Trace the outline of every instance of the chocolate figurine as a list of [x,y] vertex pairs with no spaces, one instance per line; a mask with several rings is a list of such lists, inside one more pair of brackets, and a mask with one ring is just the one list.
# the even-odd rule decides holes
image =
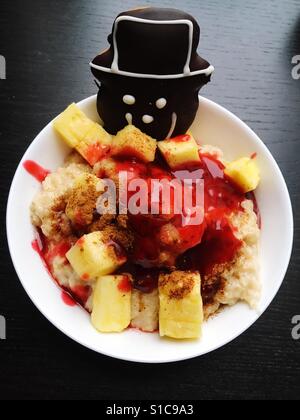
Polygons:
[[198,108],[198,94],[200,89],[209,82],[214,69],[211,65],[197,54],[197,49],[200,37],[200,30],[199,26],[193,17],[179,10],[148,7],[121,13],[114,22],[112,33],[108,38],[110,47],[94,59],[91,64],[92,73],[100,82],[97,104],[98,112],[107,131],[114,135],[128,124],[133,124],[144,132],[158,140],[162,140],[183,134],[187,131],[193,122]]

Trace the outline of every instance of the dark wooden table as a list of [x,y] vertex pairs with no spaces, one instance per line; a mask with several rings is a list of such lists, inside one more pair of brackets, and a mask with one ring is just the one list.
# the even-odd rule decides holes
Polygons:
[[0,80],[0,119],[1,175],[0,179],[2,228],[1,241],[0,314],[7,318],[7,341],[0,341],[0,398],[95,399],[144,398],[201,399],[300,399],[300,342],[291,339],[292,317],[300,312],[300,191],[300,81],[291,79],[292,57],[300,53],[300,0],[202,0],[143,0],[143,4],[162,4],[186,9],[199,19],[202,29],[201,54],[217,67],[212,83],[202,93],[230,109],[252,127],[265,142],[277,160],[287,181],[293,201],[296,225],[294,254],[284,284],[274,302],[264,315],[250,330],[227,347],[201,358],[176,364],[154,366],[126,363],[98,355],[74,343],[53,327],[35,308],[21,287],[10,260],[5,237],[5,214],[8,189],[16,167],[26,148],[45,124],[68,104],[96,93],[88,62],[104,46],[114,17],[120,11],[136,5],[136,0],[71,0],[29,0],[0,0],[0,55],[5,56],[7,63],[7,80]]

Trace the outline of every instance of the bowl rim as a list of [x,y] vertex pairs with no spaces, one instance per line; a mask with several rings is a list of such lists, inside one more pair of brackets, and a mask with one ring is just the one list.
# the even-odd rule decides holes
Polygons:
[[[29,145],[21,158],[14,175],[9,192],[7,203],[6,216],[6,232],[9,251],[14,268],[20,282],[31,301],[41,314],[56,328],[72,340],[86,348],[102,355],[129,362],[153,364],[172,363],[197,358],[213,352],[231,343],[253,326],[259,320],[269,307],[277,295],[285,279],[291,259],[293,249],[294,235],[294,221],[292,203],[287,185],[283,175],[275,159],[266,145],[249,126],[229,110],[211,100],[199,95],[199,103],[205,103],[221,111],[228,118],[232,120],[243,128],[262,148],[268,158],[272,163],[283,188],[282,193],[285,197],[285,203],[288,213],[289,242],[287,251],[287,263],[281,266],[281,271],[280,275],[281,281],[272,294],[267,298],[263,308],[257,315],[254,321],[249,321],[242,330],[212,348],[208,351],[202,353],[194,352],[190,355],[171,357],[168,360],[164,359],[160,359],[153,361],[141,358],[137,359],[130,356],[117,356],[107,351],[100,350],[95,345],[86,343],[79,339],[73,334],[66,331],[63,327],[46,315],[46,312],[32,296],[29,289],[23,280],[23,276],[19,268],[17,259],[14,253],[10,229],[11,223],[11,209],[15,188],[19,174],[22,169],[23,163],[29,155],[37,139],[45,129],[51,126],[54,119],[47,124],[37,135]],[[91,101],[95,101],[97,95],[93,95],[78,102],[79,106]]]

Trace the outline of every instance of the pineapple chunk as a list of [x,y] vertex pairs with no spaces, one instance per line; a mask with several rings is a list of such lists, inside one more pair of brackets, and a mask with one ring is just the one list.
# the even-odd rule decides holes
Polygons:
[[98,124],[91,120],[80,110],[76,104],[71,104],[61,115],[57,117],[53,124],[55,129],[61,136],[69,147],[74,148],[86,159],[88,163],[92,166],[108,153],[112,144],[113,137],[108,133]]
[[239,187],[242,192],[246,193],[255,190],[258,186],[260,182],[260,172],[257,164],[254,159],[245,157],[232,162],[227,165],[225,171],[225,175],[229,178]]
[[100,332],[121,332],[129,326],[131,319],[131,283],[130,278],[126,275],[119,275],[117,276],[108,276],[99,278],[97,281],[93,296],[93,308],[91,318],[93,326]]
[[118,268],[126,262],[126,257],[119,252],[119,247],[110,241],[106,243],[104,235],[100,232],[94,232],[87,235],[84,235],[70,250],[66,255],[67,258],[75,271],[83,281],[89,281],[101,276],[103,276],[114,273]]
[[110,149],[112,144],[113,137],[108,133],[97,123],[93,123],[90,129],[76,147],[76,149],[89,164],[93,166],[102,159],[109,154]]
[[125,126],[125,128],[118,132],[113,141],[112,156],[119,156],[127,158],[135,158],[145,163],[154,161],[156,152],[157,144],[156,140],[145,134],[140,131],[139,129],[132,125]]
[[187,339],[198,338],[201,336],[203,319],[203,305],[201,295],[201,279],[199,273],[176,271],[170,274],[164,274],[159,277],[159,294],[160,304],[159,321],[160,335],[178,339]]
[[194,165],[200,163],[199,148],[194,138],[191,134],[187,134],[175,138],[158,142],[158,147],[160,151],[164,157],[170,168],[174,170],[183,169],[187,166]]
[[56,118],[53,124],[55,129],[61,136],[70,148],[75,148],[85,137],[88,132],[95,123],[86,117],[86,115],[73,103],[61,114]]

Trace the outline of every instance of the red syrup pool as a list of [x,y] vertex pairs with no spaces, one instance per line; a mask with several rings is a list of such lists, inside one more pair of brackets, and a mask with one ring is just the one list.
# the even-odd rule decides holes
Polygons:
[[[150,293],[157,287],[159,274],[165,271],[157,268],[157,263],[160,252],[166,251],[173,252],[176,257],[173,262],[177,269],[188,270],[198,270],[202,276],[211,275],[215,265],[230,263],[242,245],[241,241],[236,238],[235,229],[230,223],[229,216],[234,212],[243,211],[242,202],[246,199],[252,200],[254,204],[254,209],[260,221],[259,211],[254,193],[248,194],[241,193],[238,189],[224,174],[225,167],[215,156],[208,154],[200,154],[201,159],[196,168],[194,161],[189,168],[171,173],[163,161],[158,161],[153,164],[148,165],[132,160],[119,160],[117,164],[117,171],[127,171],[130,175],[128,179],[140,177],[148,181],[152,178],[171,180],[175,178],[183,179],[185,178],[200,179],[204,180],[204,208],[205,216],[203,222],[199,225],[182,226],[181,217],[172,214],[172,207],[169,215],[165,216],[139,215],[129,215],[130,224],[135,234],[135,243],[134,250],[127,263],[120,271],[132,273],[134,280],[134,287],[145,293]],[[164,226],[172,224],[180,234],[180,246],[166,246],[161,244],[161,230]],[[184,141],[184,138],[177,140]]]
[[[206,254],[212,253],[214,257],[203,259],[199,268],[202,274],[209,274],[214,264],[231,261],[241,244],[234,234],[234,229],[228,220],[228,216],[235,211],[243,211],[241,204],[246,198],[245,194],[240,193],[230,181],[225,177],[223,164],[211,155],[201,155],[201,160],[196,171],[192,170],[188,176],[193,177],[198,177],[204,181],[204,206],[205,216],[203,222],[198,225],[182,225],[182,216],[172,214],[172,205],[170,215],[161,215],[157,216],[145,215],[129,216],[131,226],[135,234],[135,248],[134,253],[131,257],[131,262],[142,266],[147,269],[153,269],[157,264],[159,254],[164,251],[168,251],[176,256],[182,255],[201,244],[201,248],[197,249],[201,254],[206,245],[209,250]],[[147,180],[151,178],[171,180],[175,178],[187,177],[187,170],[171,173],[164,168],[153,165],[143,166],[139,163],[136,168],[132,162],[122,162],[121,166],[123,171],[127,169],[132,174],[136,173],[139,177],[143,177]],[[162,245],[161,241],[162,235],[162,228],[166,225],[175,227],[180,236],[180,245]],[[146,271],[145,280],[149,285],[149,275]],[[195,192],[191,188],[191,195]],[[218,247],[214,248],[217,243]]]

